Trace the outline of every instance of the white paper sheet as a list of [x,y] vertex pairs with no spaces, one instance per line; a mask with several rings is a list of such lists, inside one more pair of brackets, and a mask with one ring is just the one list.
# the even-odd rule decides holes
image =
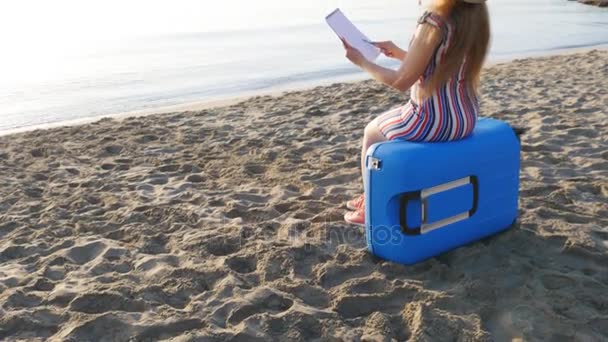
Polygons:
[[366,36],[344,15],[340,9],[337,9],[330,14],[326,18],[327,23],[338,36],[343,38],[353,47],[360,51],[367,60],[372,61],[376,60],[380,53],[380,49],[379,49],[370,43],[370,39]]

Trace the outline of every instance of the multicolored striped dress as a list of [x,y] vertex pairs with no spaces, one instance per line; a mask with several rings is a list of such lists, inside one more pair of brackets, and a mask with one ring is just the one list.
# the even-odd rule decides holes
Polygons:
[[442,39],[424,73],[412,88],[409,102],[403,106],[391,110],[380,115],[377,119],[378,126],[383,135],[389,140],[398,139],[420,142],[439,142],[463,139],[472,133],[478,116],[479,102],[476,94],[468,89],[464,75],[466,60],[462,64],[458,72],[449,79],[447,83],[441,86],[425,99],[418,98],[418,89],[425,81],[429,79],[435,69],[444,59],[453,37],[454,27],[452,23],[431,12],[426,12],[418,21],[418,25],[429,24],[439,28],[442,32]]

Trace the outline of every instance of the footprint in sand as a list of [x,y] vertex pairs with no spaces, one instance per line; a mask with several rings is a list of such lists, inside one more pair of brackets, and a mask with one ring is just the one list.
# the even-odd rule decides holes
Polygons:
[[88,294],[80,295],[71,301],[70,305],[70,309],[77,312],[81,312],[91,314],[98,314],[111,311],[138,312],[143,312],[145,309],[145,304],[144,302],[128,298],[124,295],[116,293],[86,293]]
[[167,253],[166,245],[169,239],[166,235],[162,234],[158,234],[150,237],[143,237],[143,245],[140,250],[144,253],[153,255]]
[[0,225],[0,237],[12,232],[14,230],[19,226],[19,224],[13,221],[9,221]]
[[174,172],[180,169],[181,166],[178,164],[170,164],[162,166],[159,169],[160,172]]
[[9,296],[5,299],[5,303],[3,305],[5,308],[20,309],[30,308],[38,306],[42,303],[42,298],[32,294],[28,294],[18,291]]
[[376,311],[395,313],[402,311],[405,305],[410,302],[420,291],[415,288],[398,288],[389,292],[381,292],[370,294],[344,295],[336,299],[334,303],[334,309],[341,316],[345,318],[353,318],[366,316]]
[[256,223],[265,222],[273,219],[281,215],[280,213],[276,211],[263,208],[249,208],[243,205],[231,203],[228,207],[228,211],[224,212],[225,217],[231,219],[240,219],[244,222],[251,223]]
[[207,251],[211,254],[215,256],[225,256],[236,253],[240,249],[240,245],[237,239],[222,238],[218,238],[213,241],[211,241],[206,245]]
[[107,313],[83,322],[74,323],[74,327],[69,330],[69,332],[63,339],[71,341],[94,341],[99,340],[99,335],[105,335],[106,340],[123,341],[127,341],[131,340],[131,336],[137,331],[137,326],[128,323],[122,318],[118,317],[116,313]]
[[44,190],[40,188],[26,188],[24,191],[24,192],[28,197],[37,198],[41,198],[43,193],[44,193]]
[[80,171],[78,169],[69,167],[70,168],[66,168],[65,170],[72,175],[76,176],[80,175]]
[[584,275],[592,277],[594,276],[599,272],[595,269],[589,268],[585,268],[581,270]]
[[133,163],[133,160],[129,158],[118,158],[114,159],[115,162],[121,164],[129,164]]
[[91,195],[89,195],[85,197],[85,200],[89,203],[93,205],[97,205],[101,203],[102,203],[102,201],[99,197]]
[[169,181],[169,177],[163,174],[159,174],[161,175],[153,175],[148,178],[147,183],[154,185],[163,185],[168,183]]
[[567,213],[563,215],[562,214],[563,219],[567,222],[573,224],[585,224],[590,223],[593,221],[593,217],[585,216],[571,213]]
[[254,164],[248,164],[250,165],[245,165],[243,168],[245,172],[246,173],[250,175],[260,175],[266,172],[266,167],[262,165]]
[[123,149],[123,147],[118,145],[108,145],[103,148],[103,151],[108,154],[113,155],[117,155],[121,153]]
[[158,272],[163,272],[169,267],[173,268],[179,266],[179,258],[173,255],[154,255],[152,256],[146,256],[140,260],[137,261],[135,265],[135,269],[139,272],[145,273],[145,276],[154,276]]
[[315,278],[321,286],[327,289],[340,285],[350,279],[360,277],[368,277],[374,270],[363,265],[350,265],[346,266],[338,265],[331,265],[329,266],[325,266],[319,269]]
[[202,175],[196,174],[192,174],[194,175],[189,175],[186,179],[186,181],[193,183],[201,183],[204,181],[204,177]]
[[267,294],[254,297],[251,304],[247,304],[237,309],[232,311],[227,320],[230,325],[236,325],[249,317],[262,312],[270,314],[275,314],[289,310],[293,305],[293,301],[280,295],[275,293]]
[[545,288],[551,290],[555,290],[567,287],[570,288],[576,284],[575,280],[567,276],[559,275],[545,275],[540,278],[542,283]]
[[69,249],[67,253],[66,252],[66,257],[77,264],[82,265],[87,263],[96,258],[103,253],[107,249],[107,245],[99,240],[94,242],[88,243],[83,245],[75,246]]
[[371,277],[368,278],[358,279],[354,279],[348,282],[347,287],[352,293],[361,294],[385,293],[390,286],[386,279]]
[[238,201],[244,202],[248,202],[252,203],[259,204],[267,203],[270,196],[257,194],[256,193],[244,192],[238,192],[231,196],[231,197]]
[[52,283],[52,282],[45,278],[38,278],[32,286],[26,289],[33,291],[49,292],[53,290],[55,288],[55,284]]
[[257,259],[253,256],[248,257],[235,257],[227,259],[225,262],[230,269],[238,273],[245,274],[253,272],[257,269]]
[[304,303],[313,307],[320,308],[322,309],[328,307],[331,302],[331,297],[329,293],[323,289],[317,286],[314,286],[309,284],[303,283],[283,290],[297,297],[304,302]]
[[181,335],[191,330],[202,329],[206,324],[202,321],[198,319],[178,319],[180,320],[171,321],[167,323],[148,326],[143,331],[130,340],[143,341],[149,341],[158,339],[160,335],[164,338],[168,338]]
[[36,148],[31,150],[30,152],[33,157],[38,158],[44,157],[48,157],[48,149],[43,147],[41,148]]
[[197,173],[201,172],[201,170],[199,166],[192,164],[183,164],[181,167],[181,172],[184,173]]
[[325,178],[320,179],[312,181],[312,183],[318,186],[324,187],[332,185],[337,185],[348,184],[351,182],[356,181],[359,176],[358,174],[348,174],[346,175],[342,175]]
[[209,207],[223,207],[226,205],[224,200],[220,199],[210,199],[207,204],[208,204]]
[[103,255],[103,258],[107,260],[112,261],[119,260],[121,257],[130,255],[129,254],[129,250],[125,248],[119,248],[111,247],[106,250]]
[[49,176],[43,173],[36,173],[32,175],[32,178],[36,181],[48,181],[49,177]]
[[289,202],[282,202],[274,205],[273,208],[278,212],[282,214],[283,214],[290,211],[293,205],[293,203]]
[[63,280],[66,276],[67,272],[64,267],[56,266],[48,266],[43,273],[44,277],[49,279],[55,281]]
[[159,140],[159,137],[155,135],[149,134],[148,134],[140,137],[135,141],[139,143],[145,144],[150,142]]

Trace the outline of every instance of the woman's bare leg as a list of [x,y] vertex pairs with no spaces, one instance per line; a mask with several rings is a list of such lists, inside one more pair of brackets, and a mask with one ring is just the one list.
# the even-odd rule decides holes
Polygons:
[[382,142],[388,140],[380,131],[378,127],[377,119],[374,119],[367,125],[364,131],[364,136],[362,144],[361,159],[361,165],[362,181],[365,177],[366,157],[367,151],[370,146],[376,143]]
[[[377,120],[375,118],[366,126],[362,143],[361,158],[361,166],[362,180],[364,184],[366,155],[368,150],[371,145],[387,140],[378,128]],[[361,225],[365,225],[365,219],[364,206],[362,206],[360,200],[355,200],[354,204],[357,208],[356,210],[347,212],[344,217],[345,221],[354,224]],[[350,202],[346,205],[350,207]]]

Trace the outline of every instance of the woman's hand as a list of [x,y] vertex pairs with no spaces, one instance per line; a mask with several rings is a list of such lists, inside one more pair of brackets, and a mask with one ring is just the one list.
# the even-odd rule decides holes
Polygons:
[[365,58],[361,53],[361,52],[347,43],[345,39],[341,38],[344,48],[346,51],[346,58],[348,59],[354,64],[360,67],[362,67],[363,63],[365,62]]
[[388,57],[393,58],[400,60],[404,59],[407,53],[391,41],[383,41],[381,42],[374,42],[373,44],[380,49],[383,54]]

